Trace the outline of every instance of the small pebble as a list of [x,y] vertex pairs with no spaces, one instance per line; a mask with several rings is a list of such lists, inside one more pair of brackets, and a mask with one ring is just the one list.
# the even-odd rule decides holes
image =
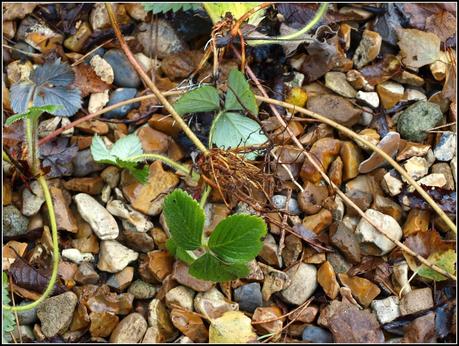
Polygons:
[[255,311],[256,307],[262,306],[262,301],[261,288],[259,283],[250,283],[237,288],[234,292],[234,300],[239,303],[240,309],[246,311],[251,312]]
[[[118,103],[124,101],[134,98],[136,96],[137,90],[134,88],[119,88],[111,93],[107,107]],[[138,102],[134,103],[128,104],[108,112],[104,114],[108,118],[122,118],[127,115],[127,113],[133,109],[138,108],[141,104]]]

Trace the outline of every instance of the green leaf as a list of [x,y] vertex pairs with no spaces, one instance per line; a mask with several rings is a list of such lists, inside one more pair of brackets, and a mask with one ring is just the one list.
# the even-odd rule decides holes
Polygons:
[[[2,309],[2,339],[5,338],[7,342],[10,342],[9,333],[13,331],[16,325],[14,316],[12,312],[13,311]],[[8,286],[8,278],[5,272],[2,272],[2,304],[9,305],[10,299],[9,293],[7,288]]]
[[[240,146],[244,147],[256,145],[260,145],[269,140],[264,134],[259,124],[255,121],[249,118],[236,113],[230,113],[226,112],[217,117],[212,126],[211,133],[212,143],[221,148],[235,148]],[[255,152],[246,155],[247,158],[253,159],[259,154]]]
[[255,97],[247,81],[242,73],[236,69],[232,69],[230,73],[228,79],[228,88],[225,99],[225,110],[229,111],[240,110],[244,111],[247,110],[254,115],[258,115],[258,108]]
[[189,265],[193,263],[195,259],[186,252],[188,251],[181,249],[183,248],[178,247],[172,238],[169,238],[166,243],[166,247],[170,254],[176,257],[185,263]]
[[176,189],[165,198],[164,205],[164,213],[167,225],[168,226],[173,239],[178,247],[180,247],[186,250],[194,250],[200,247],[201,243],[204,224],[204,212],[197,202],[188,194],[184,190]]
[[116,162],[118,167],[128,169],[131,174],[140,182],[145,185],[148,181],[149,175],[149,166],[145,164],[142,168],[138,168],[138,163],[133,161],[124,161],[116,158]]
[[174,105],[175,110],[181,115],[188,113],[205,112],[214,111],[220,109],[220,101],[217,89],[211,86],[203,86],[187,93],[180,98]]
[[184,11],[191,10],[196,10],[201,8],[201,5],[198,3],[144,3],[144,7],[145,11],[152,11],[153,14],[165,13],[171,11],[176,12],[180,10]]
[[136,134],[131,134],[121,138],[115,142],[110,151],[110,154],[122,160],[126,160],[134,156],[142,155],[143,151],[141,142],[139,138]]
[[[225,16],[226,12],[230,12],[235,19],[238,19],[250,10],[261,3],[255,3],[233,2],[222,2],[218,3],[204,3],[204,7],[211,18],[211,19],[214,24],[221,20]],[[264,18],[265,8],[264,10],[257,11],[254,15],[250,17],[248,23],[255,26]]]
[[189,271],[190,274],[196,278],[203,280],[217,282],[224,282],[246,277],[250,271],[245,263],[239,263],[227,264],[209,253],[205,253],[191,264]]
[[5,125],[10,125],[15,122],[23,119],[30,118],[39,117],[42,113],[47,112],[52,114],[53,113],[57,110],[63,107],[59,105],[44,105],[46,106],[35,107],[35,106],[31,107],[24,113],[16,114],[11,116],[5,121]]
[[94,160],[100,163],[104,163],[114,165],[120,168],[128,169],[131,174],[139,181],[143,184],[148,183],[149,169],[148,165],[144,165],[142,168],[138,168],[138,162],[128,160],[132,157],[143,154],[142,146],[140,140],[136,134],[131,134],[120,139],[112,146],[111,150],[108,149],[102,139],[96,134],[93,138],[91,146],[91,153]]
[[[455,274],[456,252],[451,249],[444,252],[439,252],[431,254],[428,258],[428,261],[434,264],[443,269],[447,272],[454,275]],[[448,279],[448,278],[440,274],[427,266],[423,264],[419,267],[418,274],[422,277],[436,281],[443,281]]]
[[262,237],[266,235],[267,229],[265,222],[260,217],[242,214],[235,214],[221,221],[216,227],[209,238],[208,245],[209,249],[225,262],[233,263],[242,262],[247,262],[255,258],[261,250],[263,246]]
[[106,146],[101,137],[96,134],[95,134],[92,141],[91,148],[91,153],[93,157],[94,160],[100,163],[104,163],[116,165],[116,157],[111,154],[109,149]]

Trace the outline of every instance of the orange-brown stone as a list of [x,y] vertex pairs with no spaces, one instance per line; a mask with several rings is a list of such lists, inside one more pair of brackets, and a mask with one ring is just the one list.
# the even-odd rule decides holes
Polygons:
[[350,276],[344,273],[339,273],[338,275],[340,280],[342,284],[350,288],[353,295],[359,303],[365,307],[369,306],[374,299],[379,295],[380,291],[377,285],[368,280],[367,279],[355,276]]
[[331,264],[326,260],[320,267],[317,273],[317,278],[318,282],[323,289],[327,296],[332,299],[335,299],[339,291],[339,287],[334,270]]
[[[319,166],[322,167],[325,172],[327,171],[329,166],[334,159],[338,156],[341,147],[341,143],[339,140],[332,138],[321,138],[312,145],[310,152],[310,154]],[[309,181],[316,184],[316,183],[320,182],[321,178],[319,171],[317,171],[309,160],[305,159],[302,167],[300,173],[301,178],[305,181]]]

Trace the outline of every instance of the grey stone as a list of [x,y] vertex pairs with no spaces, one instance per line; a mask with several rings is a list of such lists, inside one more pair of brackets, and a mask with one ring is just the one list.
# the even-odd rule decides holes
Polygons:
[[[111,93],[107,107],[118,103],[124,101],[134,98],[138,91],[134,88],[119,88]],[[128,114],[128,112],[140,106],[140,102],[135,102],[137,103],[132,103],[118,108],[108,112],[104,114],[108,118],[122,118]],[[114,69],[115,73],[115,80],[116,78],[116,69]]]
[[[186,49],[185,43],[181,41],[168,21],[160,19],[151,24],[147,23],[140,24],[138,28],[139,34],[137,34],[137,39],[143,47],[143,53],[147,56],[156,56],[160,59],[162,59],[169,55],[180,52]],[[157,32],[158,41],[154,40]]]
[[76,177],[84,177],[96,172],[100,171],[106,167],[106,165],[95,162],[91,154],[90,149],[86,149],[78,152],[72,161],[74,168],[73,175]]
[[137,343],[141,341],[144,336],[148,327],[147,322],[141,314],[137,313],[131,313],[124,318],[115,328],[112,333],[110,337],[110,343],[118,343],[122,344],[131,343]]
[[394,320],[400,316],[399,300],[397,296],[391,296],[381,300],[376,300],[372,301],[371,306],[373,310],[376,314],[378,321],[382,324],[390,322]]
[[114,240],[102,240],[100,246],[99,261],[97,265],[98,269],[104,271],[112,273],[118,272],[122,270],[130,263],[137,260],[139,254]]
[[327,256],[327,261],[329,261],[333,268],[336,274],[337,273],[347,273],[347,271],[353,266],[344,258],[343,254],[342,256],[339,252],[329,252],[331,253],[327,253],[326,258]]
[[317,268],[313,265],[300,262],[292,267],[286,272],[289,276],[291,283],[287,288],[283,289],[280,293],[282,298],[287,302],[291,304],[300,305],[304,303],[314,292],[317,287]]
[[[285,209],[286,201],[287,201],[287,197],[283,195],[275,195],[272,197],[272,201],[274,205],[277,209]],[[298,203],[296,199],[292,198],[289,199],[288,208],[288,212],[294,215],[298,215],[302,212],[299,209]]]
[[14,205],[7,205],[3,210],[3,237],[16,237],[21,236],[27,233],[29,220],[23,215],[21,213]]
[[402,138],[417,142],[421,142],[425,140],[428,135],[426,131],[434,127],[439,125],[443,118],[443,113],[438,105],[427,101],[419,101],[410,106],[399,116],[397,124],[397,129]]
[[427,309],[432,308],[434,305],[432,293],[432,289],[429,287],[425,287],[427,288],[417,289],[413,290],[404,295],[400,302],[400,312],[402,316],[410,314]]
[[[22,325],[31,325],[35,323],[38,320],[37,315],[37,307],[35,307],[29,310],[19,311],[17,312],[18,316],[19,324]],[[33,302],[28,300],[24,300],[17,306],[23,306],[31,303]]]
[[[396,245],[367,221],[362,217],[356,229],[356,234],[360,243],[362,253],[367,255],[378,256],[383,256],[393,249]],[[399,240],[402,238],[403,233],[401,228],[395,219],[391,217],[373,209],[369,209],[364,213],[376,226],[394,239]]]
[[78,302],[78,298],[76,294],[72,292],[65,292],[65,293],[46,299],[38,306],[37,315],[41,322],[41,328],[44,335],[49,338],[65,333],[69,327],[73,317],[73,313]]
[[454,157],[456,150],[456,134],[452,132],[444,132],[441,136],[439,142],[434,149],[433,152],[437,160],[442,161],[450,161]]
[[331,343],[333,342],[333,338],[331,333],[325,329],[316,326],[310,325],[306,326],[302,334],[302,340],[307,342],[310,343]]
[[234,300],[239,303],[240,309],[246,311],[250,312],[254,312],[257,307],[262,306],[262,300],[261,287],[259,283],[250,283],[242,286],[234,290]]
[[195,292],[191,289],[187,287],[183,286],[177,286],[172,289],[166,293],[165,300],[168,307],[172,309],[173,305],[177,305],[189,311],[193,311],[193,303]]
[[136,299],[149,299],[153,298],[156,293],[156,288],[152,285],[141,280],[135,280],[130,286],[127,293],[131,293],[134,297]]
[[74,197],[79,213],[84,220],[89,223],[92,229],[99,239],[104,240],[112,240],[117,238],[119,234],[119,227],[114,217],[100,204],[90,195],[83,193],[79,193]]
[[132,88],[136,88],[140,86],[141,82],[140,78],[122,50],[118,49],[110,49],[104,54],[103,58],[110,64],[113,69],[114,73],[114,84],[119,87]]

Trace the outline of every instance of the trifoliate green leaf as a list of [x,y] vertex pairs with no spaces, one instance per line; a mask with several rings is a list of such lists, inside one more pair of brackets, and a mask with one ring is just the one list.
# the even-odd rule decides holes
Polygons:
[[262,237],[266,235],[267,229],[265,222],[260,217],[242,214],[235,214],[221,221],[216,227],[209,238],[208,245],[209,249],[221,259],[228,263],[247,262],[255,258],[261,250],[263,246]]
[[205,253],[191,264],[189,271],[190,274],[195,277],[202,280],[217,282],[224,282],[246,277],[250,271],[245,263],[239,263],[227,264],[209,253]]
[[184,11],[191,10],[196,10],[201,8],[201,5],[198,3],[144,3],[144,7],[145,11],[152,11],[153,14],[166,13],[170,11],[174,12],[174,13],[180,10]]
[[[204,3],[204,7],[211,18],[211,19],[214,24],[221,20],[225,15],[228,11],[232,14],[233,18],[238,19],[250,10],[261,3],[227,2],[220,2],[218,3]],[[264,17],[265,10],[261,10],[256,12],[249,18],[248,23],[252,25],[257,26]]]
[[[12,312],[13,311],[2,309],[2,337],[9,341],[9,333],[14,330],[16,324],[14,316]],[[2,304],[9,305],[10,299],[9,293],[7,288],[8,286],[8,278],[6,273],[2,271]]]
[[176,257],[185,263],[189,265],[190,265],[194,262],[194,258],[189,255],[186,250],[181,249],[183,248],[177,247],[177,246],[172,238],[169,238],[166,243],[166,247],[170,254]]
[[117,166],[120,168],[128,169],[131,174],[144,185],[148,181],[149,173],[149,168],[147,164],[143,168],[139,168],[139,165],[137,161],[131,161],[130,158],[143,154],[141,143],[137,135],[131,134],[120,139],[114,144],[110,150],[106,146],[102,139],[98,135],[94,135],[91,146],[91,154],[96,162],[109,164]]
[[109,164],[116,165],[116,157],[110,153],[110,151],[106,146],[101,137],[96,134],[93,137],[91,147],[91,153],[93,158],[96,162]]
[[166,222],[173,239],[177,246],[185,250],[194,250],[200,247],[201,243],[205,217],[204,212],[197,202],[183,190],[176,189],[165,198],[163,211],[165,216]]
[[225,110],[230,111],[242,110],[243,111],[248,110],[252,114],[256,116],[258,113],[258,108],[255,97],[247,81],[242,73],[236,69],[230,71],[228,79],[228,88],[225,99]]
[[145,165],[141,168],[138,167],[139,163],[132,161],[126,161],[118,159],[116,161],[116,165],[120,168],[128,169],[128,170],[140,183],[145,184],[148,182],[149,174],[149,166]]
[[142,155],[143,151],[141,142],[139,138],[136,134],[131,134],[121,138],[114,143],[110,151],[110,154],[122,160],[126,160],[130,158],[135,156]]
[[218,110],[220,107],[220,101],[217,89],[211,86],[203,86],[188,92],[181,97],[174,105],[174,109],[181,115],[188,113],[206,112]]
[[[455,274],[456,252],[451,249],[444,252],[439,252],[431,254],[427,259],[430,262],[445,270],[447,272],[454,275]],[[418,271],[418,275],[422,276],[422,277],[436,281],[443,281],[448,279],[448,278],[440,274],[422,263]]]
[[[261,145],[269,140],[264,134],[259,124],[255,121],[245,116],[236,113],[224,112],[215,121],[211,130],[212,143],[216,145],[217,147],[226,149],[240,147],[245,147],[257,145]],[[257,153],[250,153],[245,156],[249,159],[254,159],[257,155]]]
[[55,105],[44,105],[46,106],[35,107],[31,107],[24,113],[16,114],[11,116],[5,121],[5,125],[10,125],[15,122],[22,119],[39,117],[42,113],[47,112],[52,114],[58,109],[62,107],[63,106]]

